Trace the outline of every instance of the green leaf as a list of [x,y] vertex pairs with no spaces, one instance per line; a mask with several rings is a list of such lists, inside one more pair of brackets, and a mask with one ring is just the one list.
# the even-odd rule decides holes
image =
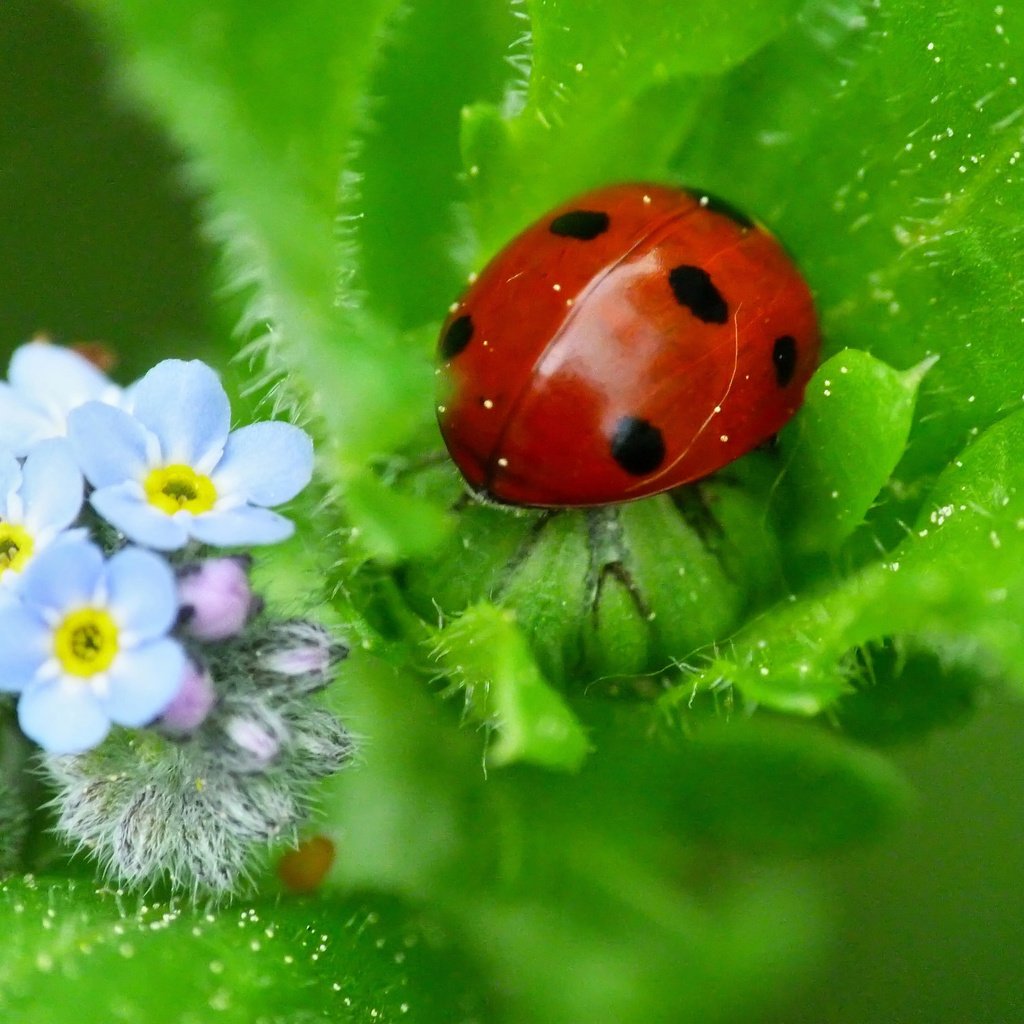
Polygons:
[[749,699],[783,711],[816,715],[850,689],[843,656],[853,649],[889,637],[905,636],[987,674],[998,672],[1018,686],[1024,686],[1024,568],[1024,410],[993,425],[957,458],[940,477],[928,504],[911,535],[885,563],[870,565],[827,588],[823,586],[772,608],[734,635],[729,656],[716,658],[692,680],[665,695],[664,702],[671,707],[688,701],[692,686],[715,688],[733,684]]
[[985,678],[975,663],[951,663],[914,643],[901,641],[869,645],[856,652],[857,671],[852,676],[853,692],[842,698],[836,708],[836,714],[844,734],[874,745],[887,745],[916,740],[940,728],[961,725],[977,710],[984,697]]
[[347,476],[345,491],[345,508],[356,534],[353,543],[370,556],[387,565],[435,550],[451,532],[453,524],[451,518],[433,504],[408,493],[401,493],[387,487],[372,473],[364,471]]
[[44,1020],[53,1024],[171,1024],[215,1018],[228,1024],[273,1020],[279,1024],[303,1024],[316,1018],[351,1023],[364,1020],[448,1022],[472,1019],[481,1007],[458,953],[391,899],[298,899],[237,905],[217,911],[205,911],[65,881],[29,877],[8,879],[0,888],[0,914],[5,940],[0,972],[0,1014],[12,1024]]
[[1019,366],[1020,310],[1024,303],[1024,282],[1011,255],[1021,251],[1024,223],[1016,213],[1024,204],[1018,70],[1024,63],[1024,9],[1014,4],[977,4],[956,0],[909,0],[893,5],[854,0],[811,0],[792,29],[725,79],[716,95],[707,97],[696,129],[676,155],[675,170],[686,179],[722,193],[759,216],[783,237],[818,295],[828,350],[865,349],[894,366],[909,367],[936,353],[942,356],[922,388],[918,422],[899,478],[912,484],[924,470],[938,470],[973,430],[1021,404],[1022,387],[1008,367]]
[[487,99],[498,100],[512,70],[503,58],[517,32],[511,6],[505,3],[467,3],[463,0],[429,0],[405,5],[385,36],[366,88],[371,98],[363,125],[357,130],[351,172],[358,176],[345,195],[341,210],[359,257],[354,282],[376,314],[401,327],[436,324],[465,282],[465,176],[457,173],[460,163],[460,110],[465,105]]
[[853,746],[823,732],[795,728],[785,723],[763,722],[712,726],[700,731],[688,746],[691,761],[677,795],[679,811],[689,830],[722,846],[776,854],[820,854],[882,835],[905,812],[911,799],[909,787],[893,766],[877,754]]
[[324,795],[325,811],[347,837],[330,883],[357,889],[381,886],[431,899],[478,957],[497,1017],[536,1024],[581,1020],[724,1021],[751,1011],[769,977],[776,983],[802,964],[820,937],[814,900],[800,876],[782,869],[763,871],[744,859],[736,865],[696,834],[688,834],[685,811],[691,769],[705,780],[716,775],[732,752],[691,754],[676,736],[663,745],[649,743],[650,716],[630,710],[601,725],[595,753],[576,775],[518,766],[485,775],[480,762],[480,743],[424,692],[417,681],[366,658],[348,663],[343,679],[349,713],[372,733],[359,768],[331,780]]
[[771,509],[777,524],[793,552],[834,551],[864,519],[866,513],[903,454],[911,428],[918,387],[934,358],[902,374],[866,353],[846,349],[825,362],[810,380],[801,412],[779,437],[785,469]]
[[469,706],[481,721],[493,724],[497,736],[488,751],[488,762],[497,766],[520,762],[563,770],[577,770],[590,747],[585,732],[559,694],[545,680],[513,614],[484,603],[467,609],[438,635],[438,659],[448,675],[466,687]]
[[226,245],[238,288],[257,289],[245,321],[250,330],[263,330],[273,370],[289,369],[288,396],[293,405],[300,395],[322,422],[335,450],[337,476],[398,445],[419,429],[428,415],[433,376],[424,349],[352,307],[347,285],[352,273],[353,252],[338,244],[336,219],[339,177],[360,112],[366,78],[376,57],[381,33],[400,0],[370,0],[351,5],[319,0],[297,7],[277,0],[255,7],[237,0],[188,0],[170,5],[153,5],[141,0],[84,0],[100,17],[125,59],[126,78],[133,89],[149,103],[188,154],[190,175],[207,194],[209,230]]
[[628,4],[582,0],[537,0],[526,5],[523,34],[514,57],[530,77],[513,90],[502,109],[484,104],[468,109],[464,125],[464,156],[474,187],[474,224],[486,255],[548,207],[585,188],[610,181],[664,177],[667,162],[684,128],[702,115],[703,77],[720,74],[747,58],[786,27],[800,0],[749,0],[726,6],[711,0],[669,6],[658,0],[639,0]]

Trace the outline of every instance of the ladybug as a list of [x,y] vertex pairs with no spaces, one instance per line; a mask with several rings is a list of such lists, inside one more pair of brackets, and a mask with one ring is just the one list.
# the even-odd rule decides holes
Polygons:
[[504,504],[545,507],[584,507],[624,502],[662,492],[709,475],[772,437],[798,409],[819,355],[820,333],[809,287],[781,245],[765,228],[725,202],[698,190],[634,183],[596,189],[555,208],[512,240],[483,270],[451,310],[441,330],[439,349],[444,386],[438,409],[439,427],[452,457],[471,487],[482,496]]

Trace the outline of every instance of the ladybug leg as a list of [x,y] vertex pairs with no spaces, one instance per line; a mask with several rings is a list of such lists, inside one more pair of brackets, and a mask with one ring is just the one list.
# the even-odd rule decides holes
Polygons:
[[453,503],[450,510],[454,512],[459,512],[471,505],[482,503],[477,494],[470,489],[466,488]]
[[596,618],[604,586],[610,578],[618,582],[625,588],[638,612],[645,620],[651,618],[651,608],[627,565],[628,557],[617,506],[602,506],[585,510],[588,539],[589,563],[586,587],[587,605],[592,616]]
[[562,514],[561,510],[555,509],[545,509],[539,511],[531,528],[503,569],[501,580],[495,591],[495,596],[499,596],[504,592],[507,581],[513,576],[532,551],[539,541],[544,529],[557,516]]
[[726,534],[714,510],[717,497],[710,485],[714,483],[730,483],[717,474],[715,477],[689,484],[668,492],[668,496],[686,523],[697,535],[701,543],[715,558],[728,578],[735,581],[736,577],[728,559],[722,554],[726,544]]
[[668,496],[687,524],[697,533],[705,547],[713,551],[717,550],[724,538],[724,531],[714,511],[715,498],[701,482],[685,485],[668,492]]

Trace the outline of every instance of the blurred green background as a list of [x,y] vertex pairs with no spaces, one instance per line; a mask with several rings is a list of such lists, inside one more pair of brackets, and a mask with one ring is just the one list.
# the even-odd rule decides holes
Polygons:
[[[122,356],[121,374],[128,380],[165,355],[200,355],[230,373],[232,312],[217,299],[214,254],[197,234],[195,200],[183,183],[178,156],[154,127],[119,99],[97,41],[78,12],[51,0],[0,2],[0,300],[5,360],[13,346],[40,330],[62,341],[101,340]],[[1008,1024],[1024,1020],[1024,991],[1019,960],[1024,937],[1024,708],[995,699],[965,724],[892,751],[921,797],[912,819],[885,844],[840,857],[828,866],[827,893],[837,923],[834,947],[821,953],[823,966],[792,1004],[780,1008],[771,1023],[958,1022]]]

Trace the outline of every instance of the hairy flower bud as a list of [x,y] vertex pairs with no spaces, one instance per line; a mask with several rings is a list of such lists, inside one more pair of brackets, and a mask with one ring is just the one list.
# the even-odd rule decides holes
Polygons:
[[254,705],[242,712],[231,715],[224,724],[224,732],[235,749],[232,766],[237,770],[254,771],[264,769],[277,759],[282,747],[288,740],[288,730],[279,716],[269,708]]
[[181,622],[188,633],[199,640],[208,642],[221,640],[239,634],[257,605],[248,580],[249,559],[240,557],[207,559],[179,570],[178,586],[181,605]]
[[158,724],[164,731],[173,735],[184,735],[190,733],[200,726],[207,717],[214,706],[216,698],[213,682],[208,671],[190,659],[186,666],[181,688],[176,696],[160,717]]
[[334,666],[348,655],[348,648],[334,639],[325,627],[307,620],[292,620],[276,624],[262,640],[258,655],[260,669],[272,675],[288,678],[298,692],[312,692],[326,686],[330,681]]

